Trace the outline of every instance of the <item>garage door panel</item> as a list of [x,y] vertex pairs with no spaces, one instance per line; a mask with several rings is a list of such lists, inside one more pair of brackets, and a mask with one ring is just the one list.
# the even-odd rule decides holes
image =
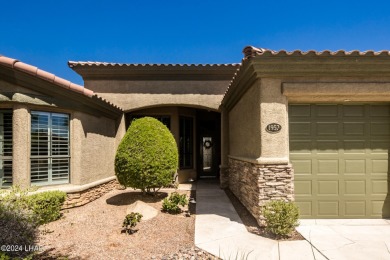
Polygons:
[[364,180],[345,180],[344,183],[344,195],[352,195],[365,196],[365,195],[367,191],[366,186],[366,181]]
[[[345,140],[347,141],[343,141],[344,154],[365,154],[366,152],[366,141],[362,140]],[[339,150],[339,147],[338,148]]]
[[371,189],[372,195],[386,195],[388,191],[387,192],[388,185],[388,181],[386,180],[372,180],[371,183]]
[[323,201],[319,200],[317,203],[318,207],[318,216],[326,218],[327,217],[335,217],[339,216],[339,202],[338,200],[328,201]]
[[371,215],[374,217],[381,217],[383,213],[384,209],[384,201],[382,200],[377,200],[375,201],[371,201],[371,207],[370,205],[371,211]]
[[312,147],[312,142],[307,140],[294,140],[296,141],[291,141],[290,146],[291,150],[294,151],[295,154],[300,154],[304,153],[306,154],[310,154],[313,148]]
[[306,181],[295,181],[294,186],[295,184],[295,189],[298,191],[294,194],[297,196],[302,196],[300,195],[307,196],[311,196],[312,194],[312,181],[308,180],[304,180]]
[[358,200],[360,201],[345,201],[344,207],[345,213],[344,215],[347,217],[354,217],[352,218],[360,217],[364,217],[367,215],[366,206],[366,201],[362,200]]
[[[296,201],[304,218],[378,218],[390,213],[390,197],[388,193],[388,152],[390,145],[390,110],[388,105],[333,105],[308,105],[290,105],[289,111],[294,111],[294,116],[290,115],[290,126],[297,126],[290,128],[290,159],[294,168]],[[386,196],[388,203],[384,203]]]
[[344,173],[347,174],[354,174],[365,175],[366,171],[366,160],[362,159],[345,159],[345,164]]
[[387,105],[371,105],[370,108],[370,117],[389,117],[390,115],[390,107]]
[[364,105],[346,105],[343,107],[343,111],[342,113],[343,117],[364,117],[365,115],[365,109]]
[[370,142],[370,145],[371,153],[385,153],[387,155],[389,148],[390,142],[389,144],[388,140],[374,140]]
[[[328,153],[338,154],[339,150],[338,151],[339,145],[339,144],[338,140],[321,140],[316,142],[317,150],[317,154],[330,154]],[[312,151],[311,149],[310,152]]]
[[371,159],[372,171],[372,175],[382,175],[386,176],[388,172],[388,160],[386,159],[373,159],[372,161]]
[[292,117],[311,117],[311,105],[305,104],[301,105],[297,105],[291,106],[289,108],[289,116]]
[[325,195],[330,196],[328,195],[334,196],[338,196],[339,194],[339,182],[336,180],[318,180],[317,183],[317,194],[320,195]]
[[311,134],[311,124],[306,122],[298,122],[294,123],[291,123],[290,126],[291,132],[295,133],[292,135],[301,136],[310,136]]
[[326,104],[328,105],[319,105],[314,108],[316,112],[315,115],[318,117],[337,117],[338,115],[338,106],[336,105],[330,104]]
[[371,135],[374,136],[389,136],[390,132],[389,134],[390,127],[389,129],[389,123],[387,122],[372,122],[370,125]]
[[300,216],[303,217],[310,217],[312,214],[313,209],[312,207],[312,203],[309,199],[309,201],[297,201],[296,203],[299,209]]
[[343,127],[343,135],[350,136],[363,136],[367,134],[367,130],[364,122],[344,122],[346,123],[342,123]]
[[318,159],[317,164],[317,173],[318,175],[327,174],[327,175],[330,174],[337,175],[339,172],[339,162],[338,160],[330,159]]
[[331,136],[337,136],[338,134],[339,129],[338,131],[339,126],[338,122],[320,122],[316,123],[316,134],[320,136],[322,135]]
[[294,170],[297,172],[294,174],[299,175],[311,175],[312,169],[312,162],[313,161],[305,159],[307,160],[292,160],[291,162],[294,166]]

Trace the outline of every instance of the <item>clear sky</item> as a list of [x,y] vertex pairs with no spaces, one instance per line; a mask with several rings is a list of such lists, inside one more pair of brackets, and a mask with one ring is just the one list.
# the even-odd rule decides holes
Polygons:
[[19,1],[3,0],[0,4],[0,54],[20,60],[82,85],[82,79],[67,66],[67,61],[98,61],[128,63],[237,63],[241,61],[243,47],[250,45],[277,50],[283,49],[318,50],[378,50],[390,49],[390,1],[314,1],[234,1],[228,0],[188,1],[141,1],[110,1],[88,0],[46,1],[40,0]]

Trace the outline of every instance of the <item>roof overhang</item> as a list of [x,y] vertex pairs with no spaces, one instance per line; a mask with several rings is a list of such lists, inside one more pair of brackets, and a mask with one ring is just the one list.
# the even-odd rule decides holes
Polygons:
[[139,80],[230,80],[240,64],[157,64],[127,64],[115,63],[93,62],[79,62],[69,61],[68,63],[69,67],[82,76],[84,80],[98,79]]

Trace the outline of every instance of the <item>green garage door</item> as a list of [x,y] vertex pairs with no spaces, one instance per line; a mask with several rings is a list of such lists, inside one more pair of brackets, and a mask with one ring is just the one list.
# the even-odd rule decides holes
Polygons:
[[294,168],[295,176],[295,198],[303,218],[378,218],[390,216],[389,197],[386,198],[389,185],[388,170],[388,153],[390,134],[390,107],[386,105],[375,105],[303,104],[289,105],[290,137],[290,160]]

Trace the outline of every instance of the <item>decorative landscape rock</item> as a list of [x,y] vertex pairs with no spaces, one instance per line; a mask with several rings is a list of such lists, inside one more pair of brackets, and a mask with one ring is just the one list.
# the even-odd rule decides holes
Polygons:
[[142,201],[138,200],[129,206],[126,211],[126,214],[130,214],[132,212],[136,212],[142,214],[143,217],[142,217],[141,221],[149,220],[157,216],[158,212],[156,209],[150,206],[146,203]]

